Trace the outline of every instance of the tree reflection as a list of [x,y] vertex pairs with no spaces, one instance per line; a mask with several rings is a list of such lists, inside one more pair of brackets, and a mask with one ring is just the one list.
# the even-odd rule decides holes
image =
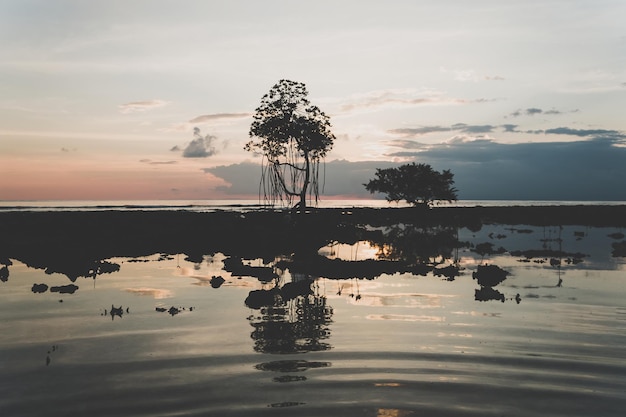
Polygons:
[[410,265],[424,265],[435,266],[440,265],[453,258],[454,251],[460,246],[458,239],[458,233],[455,227],[442,225],[434,226],[418,226],[411,224],[397,224],[389,227],[385,232],[381,233],[379,240],[370,240],[370,244],[377,248],[377,255],[378,259],[401,262]]
[[259,310],[260,315],[252,315],[248,318],[251,325],[254,329],[250,336],[254,341],[254,350],[263,353],[301,353],[305,352],[329,350],[332,346],[325,341],[330,337],[329,325],[332,320],[333,308],[327,304],[327,298],[310,289],[313,281],[306,279],[287,283],[281,288],[276,287],[270,290],[257,290],[251,292],[245,302],[248,307]]
[[[450,225],[419,226],[412,224],[401,223],[390,226],[375,239],[370,239],[370,245],[377,248],[376,256],[380,260],[390,261],[404,266],[404,269],[419,275],[425,275],[432,271],[437,276],[445,276],[447,280],[452,281],[460,274],[458,250],[462,245],[458,238],[458,228]],[[449,265],[443,266],[448,260],[452,261]]]

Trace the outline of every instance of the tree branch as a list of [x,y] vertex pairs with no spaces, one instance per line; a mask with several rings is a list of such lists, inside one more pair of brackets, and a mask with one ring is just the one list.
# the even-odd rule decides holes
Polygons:
[[[289,191],[284,180],[280,171],[281,170],[275,169],[274,172],[279,181],[282,186],[284,192],[289,195],[294,196],[299,196],[300,194],[296,192],[292,191]],[[273,165],[278,165],[280,166],[282,164],[275,164]]]
[[282,162],[282,163],[277,160],[276,161],[272,161],[273,164],[279,166],[285,165],[297,170],[304,172],[306,171],[306,167],[300,167],[294,164],[287,162]]

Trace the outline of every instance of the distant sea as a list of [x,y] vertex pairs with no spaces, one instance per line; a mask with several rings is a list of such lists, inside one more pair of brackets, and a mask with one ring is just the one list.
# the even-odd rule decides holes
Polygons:
[[[245,211],[270,207],[257,200],[73,200],[69,201],[61,200],[27,201],[0,201],[0,212],[15,211],[106,211],[110,210],[121,211],[154,211],[159,210],[172,211],[211,212],[220,210]],[[626,205],[626,201],[556,201],[534,200],[460,200],[452,204],[446,203],[442,206],[466,207],[529,206],[584,205]],[[371,207],[375,208],[394,207],[409,207],[407,203],[390,203],[383,199],[328,199],[319,201],[316,207],[323,208],[350,208]]]

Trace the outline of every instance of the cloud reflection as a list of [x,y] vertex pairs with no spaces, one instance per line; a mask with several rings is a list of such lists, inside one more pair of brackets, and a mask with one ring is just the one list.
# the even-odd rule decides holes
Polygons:
[[382,320],[401,321],[424,322],[442,322],[446,320],[443,316],[413,315],[386,314],[385,314],[372,314],[365,317],[369,320]]
[[125,291],[131,293],[135,295],[144,296],[150,296],[156,299],[162,299],[171,298],[173,295],[172,291],[164,289],[160,289],[152,288],[140,287],[142,288],[126,288]]

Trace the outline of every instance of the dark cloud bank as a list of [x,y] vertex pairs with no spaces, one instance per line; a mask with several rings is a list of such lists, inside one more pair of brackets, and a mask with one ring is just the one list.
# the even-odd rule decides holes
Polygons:
[[[555,142],[508,144],[498,143],[489,139],[480,139],[471,141],[453,140],[445,144],[428,146],[409,140],[393,141],[399,151],[389,154],[390,158],[398,158],[431,164],[436,169],[452,169],[460,199],[471,200],[495,199],[504,200],[626,200],[626,148],[622,137],[608,135],[591,139],[571,142]],[[365,197],[371,196],[365,190],[363,184],[374,176],[375,169],[401,165],[388,162],[352,162],[337,160],[326,163],[324,196],[342,195]],[[255,163],[247,162],[234,165],[211,168],[206,170],[228,181],[233,186],[224,190],[233,194],[257,194],[261,167]]]

